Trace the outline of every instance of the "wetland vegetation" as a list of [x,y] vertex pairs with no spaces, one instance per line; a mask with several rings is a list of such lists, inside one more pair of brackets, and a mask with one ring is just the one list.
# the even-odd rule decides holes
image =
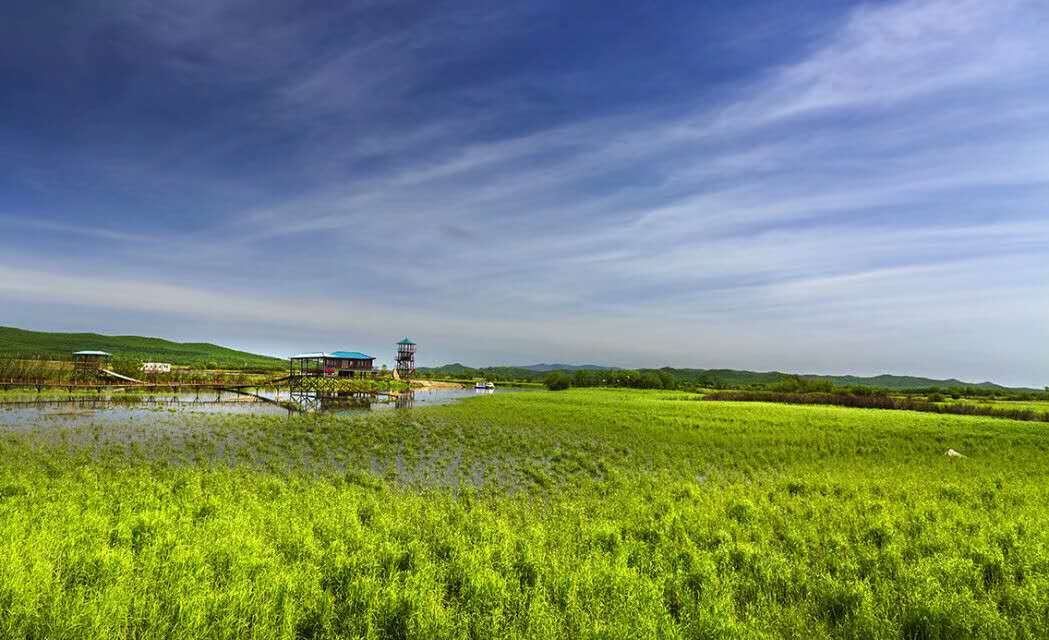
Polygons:
[[[44,420],[0,434],[0,636],[61,638],[379,638],[898,637],[902,638],[1037,637],[1049,626],[1048,432],[1041,424],[989,418],[822,406],[692,401],[690,393],[572,388],[558,393],[497,394],[445,406],[353,416],[280,416],[163,412],[154,420]],[[947,458],[949,447],[966,457]]]

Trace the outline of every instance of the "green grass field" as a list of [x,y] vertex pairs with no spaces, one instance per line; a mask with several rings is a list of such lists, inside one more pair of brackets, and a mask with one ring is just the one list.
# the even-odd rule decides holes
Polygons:
[[958,400],[950,400],[949,403],[964,404],[974,404],[978,406],[987,406],[999,409],[1014,410],[1027,410],[1041,412],[1049,414],[1049,401],[1031,401],[997,400],[964,399]]
[[[1045,425],[996,419],[843,408],[687,401],[676,393],[589,389],[497,395],[421,410],[383,412],[361,418],[162,415],[154,422],[103,423],[73,429],[56,422],[0,430],[0,638],[991,638],[1044,637],[1049,626],[1049,436]],[[952,463],[943,453],[950,447],[968,456]]]

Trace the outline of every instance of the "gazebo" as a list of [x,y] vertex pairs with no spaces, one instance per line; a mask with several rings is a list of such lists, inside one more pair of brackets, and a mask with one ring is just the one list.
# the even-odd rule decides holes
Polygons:
[[73,353],[73,357],[74,367],[77,374],[93,374],[110,366],[112,355],[108,352],[93,350],[78,351]]

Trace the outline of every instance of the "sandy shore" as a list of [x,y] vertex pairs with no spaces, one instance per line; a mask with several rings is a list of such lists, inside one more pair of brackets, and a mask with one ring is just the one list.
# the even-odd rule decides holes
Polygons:
[[459,389],[463,388],[463,384],[449,382],[425,380],[413,380],[410,385],[414,388],[447,389]]

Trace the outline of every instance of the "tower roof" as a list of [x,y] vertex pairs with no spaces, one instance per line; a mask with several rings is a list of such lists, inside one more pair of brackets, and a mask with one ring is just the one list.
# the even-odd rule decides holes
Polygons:
[[406,337],[397,343],[399,345],[414,345],[417,343],[415,343],[408,338]]

